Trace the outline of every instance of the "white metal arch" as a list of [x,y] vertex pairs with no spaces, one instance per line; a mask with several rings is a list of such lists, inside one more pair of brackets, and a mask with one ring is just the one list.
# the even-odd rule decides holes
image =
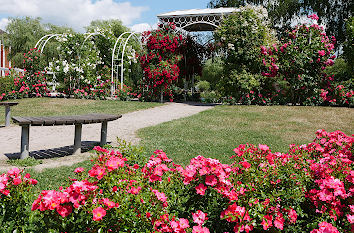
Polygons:
[[48,36],[50,37],[46,39],[42,46],[43,47],[38,49],[42,52],[43,52],[45,47],[49,40],[55,37],[61,36],[63,34],[54,34],[50,36]]
[[[111,89],[111,94],[113,95],[117,87],[116,86],[116,82],[114,82],[118,79],[119,73],[117,68],[117,75],[115,79],[114,74],[115,67],[119,67],[120,65],[120,89],[123,89],[124,75],[124,56],[126,48],[130,39],[133,37],[138,41],[139,41],[137,34],[139,34],[139,32],[123,32],[118,38],[115,43],[112,53],[112,57],[111,76],[111,80],[112,84]],[[119,65],[115,65],[115,61],[120,61]],[[121,51],[121,58],[119,59],[119,54]],[[117,51],[117,46],[119,42],[119,46]],[[118,58],[117,60],[116,57],[118,57]]]
[[43,40],[47,37],[51,36],[54,34],[50,34],[46,35],[40,38],[35,45],[34,48],[38,49],[38,45],[41,45]]
[[[120,42],[118,51],[119,53],[122,44],[123,38],[124,40],[124,35],[125,35],[131,32],[124,32],[119,36],[114,45],[113,51],[112,52],[111,69],[111,95],[113,96],[114,93],[116,88],[116,84],[114,78],[114,68],[115,70],[114,64],[116,53],[115,55],[118,42]],[[118,69],[117,72],[118,74]]]

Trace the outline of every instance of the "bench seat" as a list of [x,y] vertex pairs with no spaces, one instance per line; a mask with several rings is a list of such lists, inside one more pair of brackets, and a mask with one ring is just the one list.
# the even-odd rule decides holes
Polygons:
[[75,134],[74,141],[73,154],[81,153],[81,143],[82,125],[85,124],[101,123],[101,138],[100,145],[103,146],[107,141],[107,122],[112,121],[118,119],[122,117],[122,115],[100,114],[88,114],[84,115],[62,116],[35,117],[22,117],[16,116],[12,117],[13,121],[18,124],[22,127],[21,140],[21,159],[29,157],[29,132],[30,126],[45,126],[68,125],[75,125]]

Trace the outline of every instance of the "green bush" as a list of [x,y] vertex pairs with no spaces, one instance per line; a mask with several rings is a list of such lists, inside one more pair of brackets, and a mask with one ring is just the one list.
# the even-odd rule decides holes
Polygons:
[[209,82],[204,80],[205,81],[200,81],[196,84],[196,88],[201,92],[208,91],[210,88],[210,84]]
[[224,65],[223,60],[219,57],[214,57],[216,58],[209,59],[206,61],[204,66],[202,72],[201,80],[204,80],[209,82],[212,86],[213,87],[215,87],[221,78],[221,77],[223,74]]
[[221,49],[225,55],[222,57],[224,66],[224,75],[220,76],[219,88],[217,89],[224,95],[239,98],[249,90],[260,85],[261,79],[260,73],[262,65],[262,61],[259,55],[260,46],[264,45],[268,45],[276,41],[274,34],[268,25],[267,13],[265,9],[261,7],[250,6],[240,7],[240,11],[235,12],[224,20],[221,26],[216,32],[216,39],[221,45]]
[[205,91],[200,94],[201,101],[205,103],[218,103],[221,97],[220,94],[219,94],[215,91]]
[[14,77],[13,79],[12,75],[8,75],[4,77],[1,77],[0,75],[0,93],[7,93],[13,90],[14,90]]

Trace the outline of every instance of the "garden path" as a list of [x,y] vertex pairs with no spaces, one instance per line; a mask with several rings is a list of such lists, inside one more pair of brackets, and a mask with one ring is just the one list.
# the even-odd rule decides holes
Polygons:
[[[108,123],[108,134],[107,141],[114,145],[118,137],[134,144],[138,143],[140,139],[136,135],[136,131],[142,128],[156,125],[165,122],[189,116],[211,108],[214,106],[194,103],[167,103],[162,106],[133,112],[125,114],[121,119]],[[42,164],[35,166],[35,169],[40,170],[44,168],[56,167],[75,164],[90,157],[90,153],[83,153],[76,155],[69,155],[72,148],[67,145],[73,145],[74,135],[74,126],[45,126],[37,127],[35,126],[30,128],[30,148],[31,156],[38,158],[45,158]],[[0,128],[0,170],[6,170],[12,167],[5,162],[10,158],[19,156],[21,132],[21,127],[17,125],[12,125],[9,127]],[[89,124],[83,126],[82,133],[83,151],[85,151],[85,145],[95,142],[99,142],[101,124]]]

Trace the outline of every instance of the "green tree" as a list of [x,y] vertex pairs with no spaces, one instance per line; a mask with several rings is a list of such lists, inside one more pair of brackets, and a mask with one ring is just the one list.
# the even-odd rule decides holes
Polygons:
[[274,34],[268,26],[266,10],[262,7],[257,7],[247,6],[241,8],[241,11],[233,13],[225,20],[216,32],[216,39],[221,45],[222,50],[225,55],[224,58],[224,74],[220,79],[219,85],[221,93],[225,95],[230,95],[239,99],[244,94],[260,86],[262,77],[259,75],[261,70],[262,62],[259,55],[260,47],[266,44],[268,45],[275,42]]
[[315,12],[320,17],[319,24],[325,23],[327,33],[335,36],[339,45],[342,45],[345,40],[345,22],[352,16],[353,8],[353,1],[345,0],[268,0],[211,0],[207,6],[211,8],[224,7],[239,7],[248,4],[262,5],[268,10],[269,16],[272,20],[273,26],[278,32],[285,31],[282,29],[289,29],[292,22],[299,16],[305,16]]
[[10,21],[6,28],[6,44],[11,46],[11,50],[9,54],[9,58],[12,62],[13,66],[23,68],[23,54],[33,48],[36,43],[41,37],[45,35],[45,31],[40,21],[42,19],[38,18],[24,17],[26,18],[10,18],[9,17]]
[[[11,46],[11,50],[9,54],[9,58],[12,62],[13,66],[21,68],[23,67],[23,54],[27,52],[34,47],[38,40],[45,35],[53,33],[63,33],[74,32],[71,28],[53,25],[54,24],[42,24],[40,18],[23,17],[25,18],[10,18],[9,17],[10,21],[6,28],[6,32],[5,39],[7,45]],[[45,58],[47,65],[49,60],[53,57],[57,57],[58,53],[57,49],[58,45],[55,40],[51,40],[46,46],[45,51]]]

